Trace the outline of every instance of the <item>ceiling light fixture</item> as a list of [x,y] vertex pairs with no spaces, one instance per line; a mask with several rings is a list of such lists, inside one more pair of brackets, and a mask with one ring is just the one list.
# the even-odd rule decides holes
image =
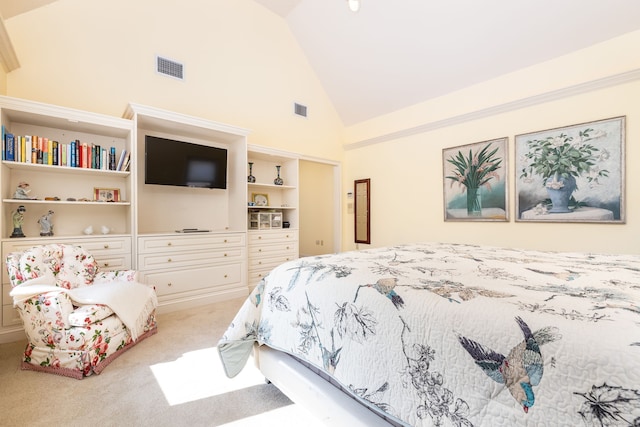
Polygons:
[[360,0],[347,0],[348,4],[349,7],[352,12],[358,12],[358,11],[360,7]]

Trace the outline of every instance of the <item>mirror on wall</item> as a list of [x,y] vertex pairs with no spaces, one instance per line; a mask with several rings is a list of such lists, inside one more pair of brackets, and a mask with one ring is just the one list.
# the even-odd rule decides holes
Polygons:
[[370,244],[370,179],[354,180],[354,194],[355,203],[354,207],[355,221],[355,243],[361,243]]

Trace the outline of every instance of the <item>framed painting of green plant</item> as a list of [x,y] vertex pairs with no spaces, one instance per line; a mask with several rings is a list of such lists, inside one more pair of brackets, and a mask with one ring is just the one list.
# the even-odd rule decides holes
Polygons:
[[516,221],[625,223],[624,199],[625,137],[625,116],[606,119],[515,136],[516,174]]
[[509,214],[507,193],[507,161],[508,137],[443,149],[444,194],[444,221],[509,221]]

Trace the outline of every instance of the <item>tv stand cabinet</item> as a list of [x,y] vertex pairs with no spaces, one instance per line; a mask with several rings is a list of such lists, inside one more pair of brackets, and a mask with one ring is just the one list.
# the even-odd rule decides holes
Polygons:
[[138,237],[138,251],[137,262],[139,273],[139,280],[155,285],[160,307],[167,307],[172,310],[216,302],[229,299],[247,296],[246,261],[246,236],[244,232],[226,233],[175,233],[169,234],[146,235]]
[[[136,266],[143,281],[156,286],[159,302],[159,310],[164,312],[248,295],[246,235],[246,192],[247,130],[195,117],[138,104],[130,104],[124,117],[132,120],[136,135],[136,187],[137,191],[136,230]],[[228,157],[227,189],[195,188],[145,184],[145,135],[226,149]],[[210,230],[207,232],[179,233],[175,230]]]

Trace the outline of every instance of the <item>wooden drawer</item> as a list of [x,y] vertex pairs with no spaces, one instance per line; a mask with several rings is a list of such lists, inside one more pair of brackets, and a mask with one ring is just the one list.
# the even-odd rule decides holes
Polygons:
[[263,255],[266,256],[272,256],[275,254],[288,254],[297,256],[297,252],[298,248],[297,242],[284,242],[280,243],[265,245],[251,245],[249,248],[249,258],[259,257]]
[[140,270],[163,269],[171,269],[182,268],[191,266],[196,267],[222,262],[231,262],[242,259],[244,255],[244,248],[237,248],[231,247],[227,250],[203,251],[190,252],[184,251],[178,251],[167,253],[155,253],[147,254],[143,253],[138,255],[138,267]]
[[186,235],[182,234],[174,236],[151,236],[139,238],[138,253],[162,253],[186,251],[221,249],[227,247],[244,247],[245,243],[245,236],[243,233],[231,234],[211,234],[205,233],[206,235],[199,234],[197,235]]
[[93,237],[84,239],[82,238],[61,238],[53,240],[43,239],[38,240],[34,239],[24,240],[24,239],[8,241],[2,243],[3,254],[7,254],[11,252],[20,252],[35,246],[57,243],[77,245],[82,247],[93,255],[96,256],[106,253],[131,253],[131,236],[123,236],[121,237]]
[[248,280],[249,284],[251,287],[255,287],[272,269],[268,268],[267,269],[263,269],[253,270],[249,271],[249,276]]
[[272,268],[278,265],[283,263],[297,258],[294,253],[285,254],[274,254],[271,256],[251,257],[249,260],[249,269],[255,269]]
[[132,269],[131,260],[131,256],[128,254],[124,254],[119,256],[117,255],[101,257],[95,257],[101,271],[129,270]]
[[85,241],[78,241],[73,243],[84,248],[96,258],[104,256],[109,256],[116,253],[122,253],[131,254],[131,237],[125,238],[109,238]]
[[175,269],[170,271],[158,272],[143,272],[142,279],[145,283],[154,285],[158,296],[168,295],[183,292],[196,291],[206,289],[215,290],[216,288],[239,283],[242,279],[242,275],[243,263],[236,263],[217,266],[208,266],[199,268],[185,269]]
[[279,242],[290,241],[298,241],[298,230],[293,230],[281,229],[283,230],[259,231],[251,231],[248,233],[249,245],[265,243]]

